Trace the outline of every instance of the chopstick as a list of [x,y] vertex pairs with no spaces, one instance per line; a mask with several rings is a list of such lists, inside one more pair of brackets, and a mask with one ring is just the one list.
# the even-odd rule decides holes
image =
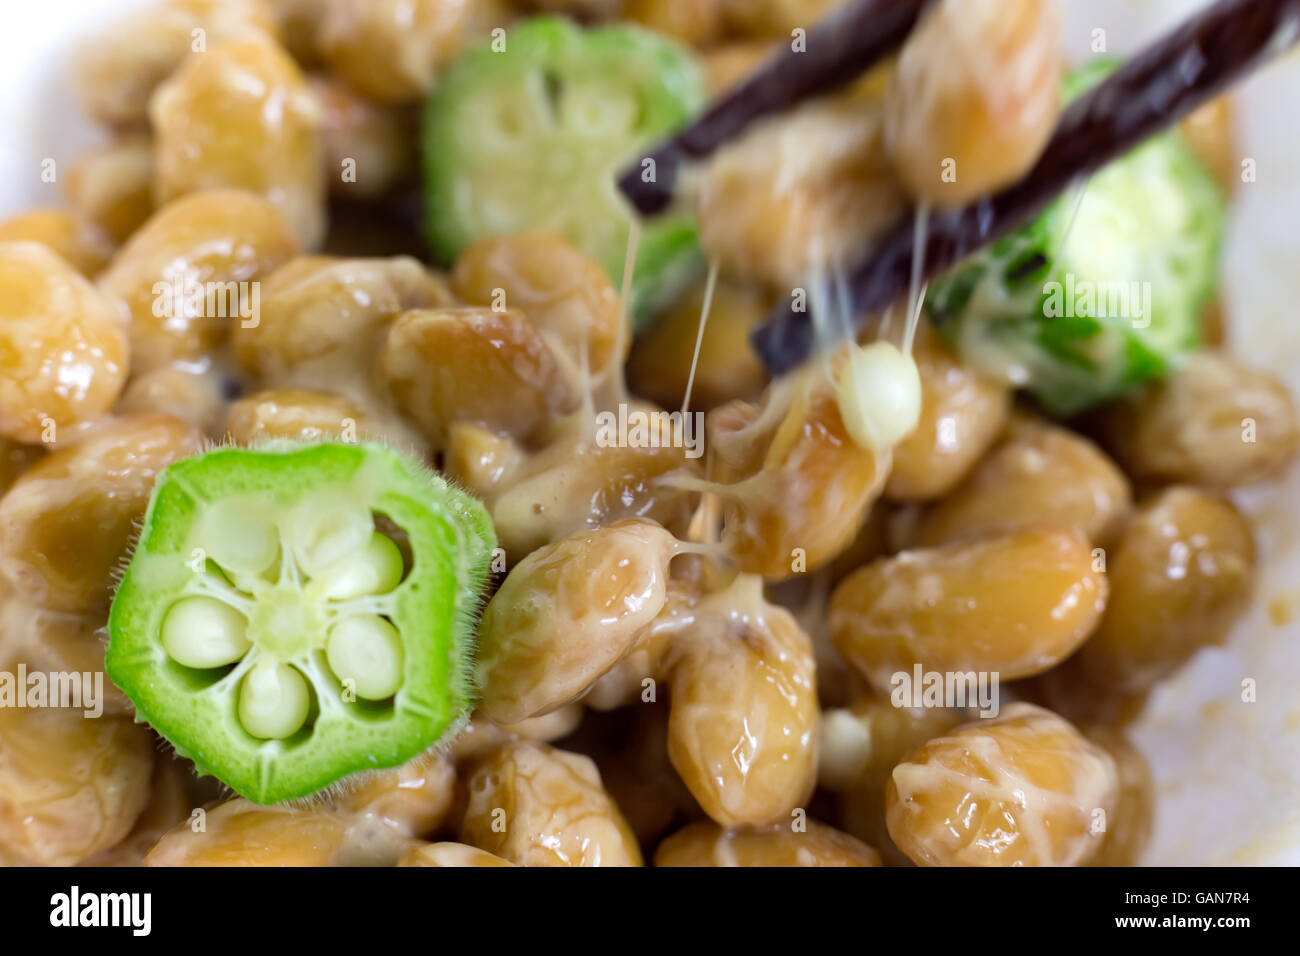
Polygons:
[[[1069,186],[1180,119],[1256,67],[1300,40],[1300,0],[1221,0],[1192,17],[1120,67],[1101,84],[1067,108],[1039,161],[1019,182],[998,193],[956,210],[930,212],[920,275],[927,279],[1029,220]],[[912,279],[914,243],[914,213],[905,215],[890,231],[874,242],[846,276],[846,299],[855,334],[905,293]],[[778,309],[751,333],[751,342],[767,368],[777,375],[806,361],[817,344],[810,315],[787,306]]]
[[[1037,163],[1018,183],[960,209],[929,212],[920,278],[927,279],[1032,218],[1069,186],[1167,127],[1300,38],[1300,0],[1218,0],[1145,49],[1064,112],[1054,134]],[[642,215],[653,216],[670,206],[681,166],[707,157],[760,119],[792,108],[804,100],[847,84],[900,46],[931,0],[857,0],[810,31],[806,52],[789,51],[776,55],[685,130],[650,153],[656,175],[646,178],[644,159],[619,177],[619,188]],[[854,334],[905,293],[913,276],[914,210],[873,243],[848,271],[844,288]],[[815,348],[812,317],[789,306],[777,310],[750,335],[752,343],[768,370],[779,374],[804,362]]]
[[[900,46],[931,0],[855,0],[810,29],[804,50],[790,49],[774,56],[679,134],[663,143],[618,178],[619,188],[641,215],[651,216],[663,211],[672,203],[678,174],[684,163],[704,159],[760,119],[787,110],[805,100],[848,84]],[[644,168],[654,168],[654,176],[648,183],[643,176]]]

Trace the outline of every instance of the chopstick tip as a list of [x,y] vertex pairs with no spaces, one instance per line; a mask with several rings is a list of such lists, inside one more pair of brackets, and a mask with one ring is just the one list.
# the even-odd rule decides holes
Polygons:
[[679,162],[670,157],[646,157],[628,168],[617,178],[617,187],[638,213],[647,217],[661,214],[673,204]]
[[811,323],[807,321],[807,314],[796,314],[789,305],[777,307],[764,321],[750,332],[750,343],[763,364],[773,376],[784,374],[801,364],[811,353],[813,345]]

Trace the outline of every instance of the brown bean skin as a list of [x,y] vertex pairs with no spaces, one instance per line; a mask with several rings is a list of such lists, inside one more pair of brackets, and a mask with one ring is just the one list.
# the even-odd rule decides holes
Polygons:
[[347,366],[352,374],[369,375],[368,358],[377,351],[392,321],[404,310],[453,304],[445,282],[412,257],[350,258],[311,255],[295,257],[269,274],[262,283],[259,321],[255,324],[238,323],[232,333],[235,356],[243,369],[263,384],[319,387],[323,379],[334,385],[335,377],[319,371],[327,361]]
[[19,593],[34,603],[56,610],[80,613],[107,608],[116,568],[129,551],[131,540],[145,511],[157,474],[170,463],[203,450],[203,436],[191,425],[166,415],[139,415],[108,420],[70,446],[58,448],[22,476],[0,501],[0,568]]
[[837,792],[855,792],[877,781],[882,785],[877,796],[883,794],[883,784],[888,772],[910,752],[928,740],[945,732],[972,715],[968,709],[952,707],[930,708],[896,706],[889,697],[869,692],[860,696],[847,708],[840,708],[825,712],[821,729],[822,757],[819,767],[819,785]]
[[848,835],[815,821],[808,821],[804,831],[794,831],[789,824],[782,823],[766,827],[750,827],[724,829],[711,822],[694,823],[674,834],[659,845],[654,857],[656,867],[869,867],[880,866],[880,856],[869,846]]
[[196,778],[191,768],[170,753],[159,753],[155,757],[150,786],[149,800],[129,833],[119,842],[86,860],[84,866],[135,867],[143,866],[148,853],[166,832],[187,819],[195,805]]
[[1052,669],[1034,677],[1014,682],[1011,686],[1016,699],[1036,704],[1050,710],[1089,732],[1095,727],[1126,728],[1141,716],[1150,694],[1145,690],[1130,692],[1113,685],[1100,686],[1089,678],[1082,665],[1082,653],[1077,653]]
[[300,809],[282,805],[263,807],[239,797],[205,809],[204,830],[196,831],[187,819],[168,832],[147,855],[145,862],[150,867],[189,866],[217,867],[268,866],[322,867],[336,865],[345,848],[351,816],[323,807]]
[[810,29],[847,0],[722,0],[727,26],[731,31],[746,35],[788,40],[793,29],[798,28]]
[[1040,673],[1071,654],[1097,628],[1108,592],[1106,576],[1094,567],[1093,550],[1078,533],[1050,530],[1032,530],[935,549],[908,552],[873,563],[849,576],[836,589],[830,605],[830,627],[837,648],[882,693],[891,693],[896,673],[912,673],[914,666],[937,672],[997,672],[1003,680]]
[[1230,96],[1225,94],[1210,100],[1183,119],[1179,125],[1181,134],[1224,191],[1231,195],[1241,181],[1240,157],[1234,135],[1234,111]]
[[342,811],[366,818],[374,825],[392,828],[410,836],[426,837],[434,833],[449,818],[455,798],[456,772],[451,760],[437,751],[429,751],[395,768],[358,775],[340,782],[344,792],[330,800],[331,805]]
[[1088,864],[1094,866],[1131,867],[1140,865],[1142,855],[1149,841],[1154,823],[1156,795],[1154,781],[1147,760],[1119,730],[1090,726],[1084,730],[1090,740],[1104,748],[1115,762],[1119,786],[1116,806],[1108,821],[1101,848]]
[[226,389],[229,381],[223,370],[209,362],[179,362],[154,368],[131,379],[116,405],[115,412],[120,415],[155,413],[169,414],[194,425],[210,438],[220,438],[222,431],[221,426],[226,414]]
[[85,709],[115,716],[134,716],[133,704],[108,677],[103,668],[107,643],[104,632],[105,622],[103,613],[79,614],[53,611],[32,604],[16,594],[7,582],[0,582],[0,656],[14,664],[24,664],[29,672],[78,673],[93,681],[102,681],[102,694],[98,693],[93,705],[88,701]]
[[597,711],[613,711],[638,703],[644,703],[655,682],[665,677],[674,639],[680,632],[694,624],[698,605],[704,596],[702,577],[689,567],[692,558],[680,557],[674,563],[667,583],[666,598],[656,617],[636,635],[633,647],[615,666],[600,677],[582,698],[584,705]]
[[133,375],[178,360],[201,360],[227,342],[231,327],[245,320],[221,307],[227,304],[213,297],[213,314],[209,314],[207,294],[196,311],[182,287],[182,301],[177,303],[172,289],[175,282],[217,283],[228,289],[231,283],[258,282],[298,252],[299,244],[288,221],[277,208],[259,196],[235,190],[209,190],[184,196],[157,211],[125,244],[98,280],[99,289],[127,303],[131,316],[131,358]]
[[716,96],[728,91],[746,78],[778,49],[775,45],[766,41],[741,41],[718,46],[704,53],[702,63],[710,91]]
[[668,663],[671,705],[668,734],[669,757],[686,785],[711,819],[724,826],[786,822],[813,790],[816,778],[818,709],[814,659],[810,640],[787,610],[765,602],[758,577],[741,575],[728,589],[713,594],[694,610],[693,621],[675,637]]
[[330,193],[339,198],[358,201],[373,201],[390,193],[412,177],[417,159],[415,144],[418,118],[410,110],[384,106],[365,99],[339,80],[324,75],[310,78],[311,89],[321,108],[321,133],[322,169]]
[[498,747],[513,740],[529,740],[547,744],[568,736],[581,726],[585,708],[581,703],[571,703],[540,717],[530,718],[515,724],[496,724],[476,711],[457,735],[448,742],[445,752],[460,770],[471,769],[473,764]]
[[1189,358],[1186,364],[1161,382],[1100,412],[1102,440],[1135,480],[1152,484],[1187,483],[1221,490],[1265,480],[1283,468],[1300,453],[1300,414],[1285,384],[1275,376],[1217,352],[1201,352]]
[[156,90],[150,101],[150,117],[155,139],[155,201],[160,205],[203,189],[234,188],[261,195],[283,212],[306,248],[317,248],[326,234],[325,189],[321,142],[322,108],[294,61],[270,37],[258,34],[214,46],[209,52],[189,58],[179,70]]
[[945,208],[954,208],[1015,181],[1033,164],[1052,133],[1061,108],[1060,79],[1064,68],[1060,10],[1049,0],[941,0],[929,8],[902,48],[886,99],[885,139],[896,171],[916,199]]
[[638,22],[655,31],[675,38],[686,44],[698,47],[705,47],[716,41],[723,32],[723,0],[628,0],[622,12],[625,18]]
[[439,447],[445,443],[450,425],[468,421],[521,439],[537,433],[551,417],[568,410],[575,399],[551,350],[524,314],[513,310],[497,312],[482,308],[412,310],[400,315],[390,329],[380,359],[380,370],[399,407],[414,419],[430,442]]
[[84,276],[92,277],[104,267],[112,253],[112,244],[107,235],[90,222],[78,219],[68,212],[51,209],[38,209],[0,222],[0,243],[23,241],[39,242],[49,248]]
[[[542,438],[544,448],[524,460],[496,489],[471,489],[486,499],[502,546],[516,561],[537,548],[583,529],[589,530],[625,518],[648,518],[680,534],[690,516],[690,493],[673,484],[674,476],[695,474],[695,464],[684,447],[649,447],[603,444],[594,441],[596,424],[580,411],[549,426]],[[628,411],[661,411],[641,403],[630,403]]]
[[828,378],[820,367],[769,386],[764,410],[736,402],[716,409],[709,416],[709,432],[720,484],[710,489],[727,504],[722,545],[743,572],[763,575],[767,580],[782,580],[825,566],[849,546],[889,475],[891,456],[858,446],[848,433]]
[[621,5],[620,0],[519,0],[518,5],[528,10],[552,13],[563,13],[579,19],[601,22],[617,17]]
[[415,847],[398,861],[397,866],[402,867],[511,867],[516,865],[493,854],[461,843],[444,842]]
[[852,261],[869,240],[886,229],[906,209],[905,193],[883,149],[883,111],[879,101],[838,96],[805,102],[789,114],[761,122],[715,154],[699,177],[698,206],[701,246],[731,275],[767,285],[784,296],[804,286],[808,276],[837,262]]
[[1065,429],[1049,425],[1030,426],[994,450],[959,488],[933,506],[920,522],[916,541],[919,546],[936,546],[960,540],[994,536],[1036,526],[1053,527],[1078,531],[1091,542],[1106,543],[1126,520],[1132,504],[1132,491],[1126,478],[1113,461],[1091,442]]
[[[466,302],[499,310],[505,308],[522,310],[543,338],[566,353],[575,369],[581,369],[585,357],[590,375],[598,375],[613,359],[620,340],[620,310],[618,293],[602,266],[571,244],[550,234],[521,234],[479,241],[465,250],[457,261],[452,277],[452,290]],[[622,335],[622,344],[625,349],[632,335]]]
[[663,608],[667,595],[668,564],[676,550],[676,540],[652,521],[620,521],[595,531],[580,533],[534,552],[514,567],[485,610],[480,627],[477,680],[482,713],[495,722],[509,724],[547,713],[575,699],[632,650],[639,635]]
[[77,54],[72,83],[88,116],[108,125],[127,127],[141,126],[147,122],[149,97],[202,43],[203,53],[222,41],[253,35],[273,36],[277,25],[258,0],[166,0],[121,18],[108,29],[89,38]]
[[941,707],[922,708],[896,707],[890,698],[869,693],[855,700],[850,708],[825,712],[822,725],[822,757],[818,772],[821,786],[835,793],[840,828],[877,849],[888,865],[906,865],[910,862],[890,837],[886,823],[885,791],[891,772],[909,753],[976,715],[972,709]]
[[320,63],[319,36],[319,23],[331,0],[261,0],[274,20],[279,37],[284,46],[304,69],[318,67]]
[[473,423],[457,423],[448,430],[448,442],[443,467],[451,477],[480,498],[491,499],[512,482],[527,463],[528,453],[514,440]]
[[304,441],[317,441],[330,438],[354,441],[366,436],[365,417],[360,407],[343,397],[327,392],[302,389],[278,389],[256,393],[230,404],[223,431],[237,444],[252,445],[274,439],[283,438]]
[[473,3],[465,0],[332,0],[321,19],[317,34],[319,49],[328,67],[366,97],[382,103],[396,103],[417,100],[433,86],[437,73],[475,32],[478,25]]
[[1146,689],[1175,670],[1201,648],[1221,642],[1250,599],[1254,583],[1255,546],[1250,525],[1228,501],[1195,489],[1174,487],[1142,506],[1110,550],[1107,567],[1112,584],[1110,602],[1096,634],[1080,649],[1078,661],[1091,682],[1114,691],[1130,693]]
[[631,389],[667,408],[681,408],[691,372],[695,373],[689,408],[706,412],[731,400],[756,400],[766,382],[766,374],[748,343],[748,334],[766,313],[770,300],[754,287],[719,278],[700,345],[698,362],[693,365],[705,288],[699,284],[656,319],[656,323],[636,338],[626,369]]
[[16,443],[0,437],[0,495],[7,491],[19,477],[44,456],[46,450],[42,447]]
[[125,309],[110,296],[97,289],[45,245],[27,241],[0,243],[0,436],[25,443],[53,442],[67,436],[59,434],[105,415],[119,395],[127,376],[128,336]]
[[461,831],[461,840],[517,864],[527,866],[641,866],[642,860],[635,836],[601,784],[599,773],[590,758],[530,742],[513,742],[499,748],[483,760],[469,781],[469,800]]
[[1005,386],[989,381],[961,364],[926,321],[918,327],[913,353],[922,381],[922,409],[917,428],[894,449],[893,464],[883,495],[894,502],[928,501],[941,498],[957,486],[992,445],[1006,422],[1011,405],[1011,392]]
[[1113,759],[1064,720],[1039,707],[1017,703],[1005,708],[997,719],[977,719],[923,745],[893,770],[886,792],[888,830],[896,843],[916,864],[932,866],[1066,866],[1082,864],[1099,851],[1105,822],[1113,814],[1118,796],[1118,781]]
[[1206,348],[1219,348],[1223,346],[1228,336],[1227,322],[1222,301],[1217,295],[1202,310],[1200,317],[1201,340]]
[[676,827],[689,820],[701,819],[705,816],[672,765],[667,747],[669,701],[648,701],[638,698],[638,705],[594,724],[597,733],[605,732],[608,736],[600,739],[597,747],[588,749],[598,764],[603,782],[637,836],[643,849],[650,847]]
[[98,719],[86,719],[81,709],[56,707],[22,708],[0,706],[0,851],[8,851],[29,864],[64,866],[75,864],[117,843],[127,835],[148,801],[155,742],[148,730],[128,717],[105,715]]
[[82,220],[93,224],[115,244],[122,244],[147,220],[154,210],[152,190],[154,167],[152,138],[143,134],[124,135],[105,145],[82,154],[70,164],[64,177],[64,197],[73,214]]

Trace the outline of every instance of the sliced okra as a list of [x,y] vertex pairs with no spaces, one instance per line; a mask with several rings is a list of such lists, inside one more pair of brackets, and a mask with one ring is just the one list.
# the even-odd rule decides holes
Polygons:
[[472,629],[496,536],[482,506],[403,455],[379,445],[279,443],[256,449],[223,448],[174,463],[158,478],[139,541],[111,606],[107,671],[149,723],[203,773],[213,774],[249,800],[271,803],[312,794],[349,773],[398,765],[431,746],[461,719],[469,708]]
[[[503,37],[465,52],[442,78],[425,111],[424,136],[428,231],[433,249],[450,262],[475,240],[532,231],[550,232],[564,237],[605,267],[616,284],[621,282],[633,211],[615,184],[616,173],[635,159],[638,151],[687,123],[704,104],[708,87],[693,54],[659,34],[626,24],[586,29],[560,17],[542,16],[511,26]],[[644,223],[633,277],[632,298],[637,315],[644,317],[677,294],[702,262],[693,218],[683,214],[668,214]]]

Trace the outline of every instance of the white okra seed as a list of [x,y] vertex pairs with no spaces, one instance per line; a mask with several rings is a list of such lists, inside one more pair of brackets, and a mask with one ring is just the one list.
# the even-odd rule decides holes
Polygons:
[[206,669],[224,666],[240,660],[252,646],[246,635],[247,622],[242,614],[218,599],[206,596],[192,596],[183,598],[171,607],[163,620],[161,637],[164,650],[172,659],[186,667]]
[[920,375],[914,360],[889,343],[878,341],[862,348],[855,348],[840,374],[837,390],[837,402],[846,429],[855,443],[871,451],[884,452],[894,447],[916,429],[920,417],[922,400]]
[[287,518],[285,530],[288,543],[299,566],[309,575],[315,575],[327,567],[362,551],[374,532],[374,521],[371,511],[341,490],[316,491],[297,504]]
[[362,551],[326,567],[313,577],[313,582],[320,596],[327,599],[342,600],[368,595],[381,595],[393,590],[401,581],[403,570],[403,558],[396,544],[384,534],[375,531]]
[[279,555],[279,535],[271,508],[264,502],[252,497],[241,497],[214,502],[202,516],[199,532],[199,541],[209,557],[236,579],[258,575],[270,568]]
[[307,681],[295,668],[283,663],[263,662],[253,667],[244,679],[240,691],[238,713],[240,723],[250,735],[264,739],[281,739],[291,736],[303,726],[308,715],[310,702]]
[[625,135],[634,128],[637,122],[640,106],[635,97],[620,91],[612,90],[608,85],[584,86],[575,84],[570,86],[562,100],[560,122],[562,127],[595,139]]
[[818,771],[820,784],[834,790],[845,790],[861,780],[871,760],[872,742],[870,729],[852,712],[844,707],[824,711],[819,729],[820,745]]
[[332,628],[326,642],[327,662],[340,681],[353,680],[357,697],[370,700],[382,700],[392,696],[401,686],[403,674],[403,652],[400,634],[390,622],[376,615],[359,615],[343,619]]

